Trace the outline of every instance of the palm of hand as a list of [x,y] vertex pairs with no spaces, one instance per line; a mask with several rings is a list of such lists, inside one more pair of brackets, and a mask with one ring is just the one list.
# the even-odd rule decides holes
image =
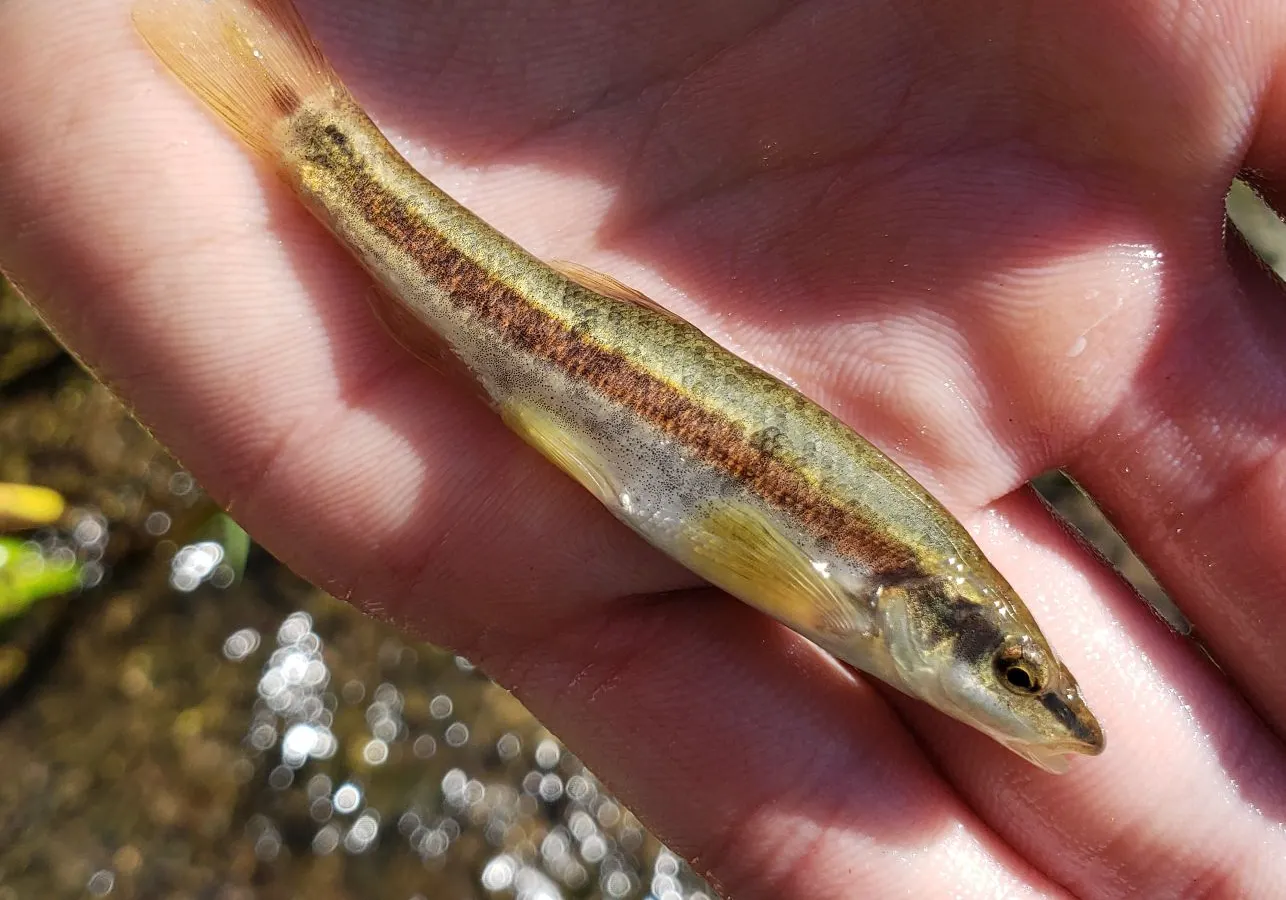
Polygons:
[[[340,73],[415,162],[468,205],[537,252],[609,268],[805,391],[892,453],[960,515],[1031,605],[1110,732],[1109,752],[1062,778],[1042,777],[986,740],[920,706],[854,681],[762,617],[708,592],[654,595],[694,585],[515,440],[475,401],[394,351],[360,300],[367,281],[326,235],[155,67],[129,30],[125,0],[94,0],[73,23],[39,0],[12,0],[1,8],[0,259],[68,339],[259,538],[307,576],[477,660],[565,738],[661,835],[739,897],[1047,894],[1248,895],[1281,879],[1286,666],[1280,661],[1283,519],[1278,438],[1286,409],[1280,291],[1236,240],[1223,241],[1223,191],[1238,169],[1254,169],[1270,199],[1281,186],[1282,105],[1268,89],[1286,21],[1270,4],[1079,6],[707,2],[699,4],[300,3]],[[1065,465],[1107,508],[1203,633],[1225,676],[1164,629],[1019,486],[1034,472]]]

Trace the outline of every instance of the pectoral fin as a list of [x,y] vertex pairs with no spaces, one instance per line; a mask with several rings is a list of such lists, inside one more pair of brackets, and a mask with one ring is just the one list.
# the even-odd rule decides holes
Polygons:
[[489,405],[493,405],[492,399],[485,391],[474,372],[459,358],[446,341],[413,313],[408,307],[383,288],[376,285],[368,289],[366,298],[376,318],[387,332],[400,346],[434,371],[467,392],[476,396]]
[[511,401],[502,407],[501,414],[506,424],[525,441],[610,508],[614,510],[619,506],[619,491],[607,465],[593,448],[577,438],[561,425],[546,411],[534,405]]
[[688,549],[683,562],[707,580],[810,637],[821,639],[844,637],[867,630],[869,617],[864,607],[853,602],[797,545],[790,541],[770,519],[747,504],[712,502],[712,512],[688,526]]

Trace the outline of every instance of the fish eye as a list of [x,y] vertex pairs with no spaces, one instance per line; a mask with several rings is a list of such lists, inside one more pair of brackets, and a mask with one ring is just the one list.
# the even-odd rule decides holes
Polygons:
[[1041,692],[1048,681],[1046,664],[1043,654],[1036,648],[1015,643],[1008,643],[999,650],[994,659],[994,667],[1004,684],[1015,693],[1029,695]]

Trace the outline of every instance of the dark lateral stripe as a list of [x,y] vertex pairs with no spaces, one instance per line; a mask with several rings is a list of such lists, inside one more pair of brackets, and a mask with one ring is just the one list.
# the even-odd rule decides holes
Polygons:
[[[866,525],[857,515],[816,489],[804,476],[764,447],[752,445],[741,427],[717,411],[703,408],[677,389],[618,354],[589,342],[467,257],[420,217],[406,200],[384,187],[374,166],[354,154],[342,129],[333,123],[316,128],[308,159],[330,169],[366,222],[412,257],[425,278],[443,287],[459,303],[493,326],[500,339],[557,367],[577,381],[587,383],[605,397],[628,408],[684,446],[695,457],[736,479],[835,549],[881,573],[909,572],[919,568],[913,550]],[[390,151],[390,159],[378,161],[378,165],[407,165]],[[428,192],[417,199],[421,206],[439,202]]]

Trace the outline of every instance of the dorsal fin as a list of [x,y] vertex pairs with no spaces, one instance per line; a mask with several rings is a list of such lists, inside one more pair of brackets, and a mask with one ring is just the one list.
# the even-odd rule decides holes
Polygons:
[[628,286],[611,276],[577,263],[565,260],[555,260],[548,263],[550,267],[560,274],[590,291],[647,309],[671,320],[695,328],[689,322],[636,289]]

